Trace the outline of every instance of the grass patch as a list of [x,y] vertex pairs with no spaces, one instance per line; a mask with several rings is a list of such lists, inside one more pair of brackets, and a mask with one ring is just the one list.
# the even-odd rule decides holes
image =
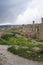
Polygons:
[[[40,52],[36,52],[33,50],[31,49],[34,47],[30,48],[31,47],[26,48],[22,48],[22,46],[17,49],[13,46],[11,47],[9,47],[8,50],[9,51],[14,54],[22,57],[36,61],[43,61],[43,51],[41,50]],[[24,45],[24,47],[25,47],[25,46]]]
[[[18,37],[14,36],[17,34],[21,35],[21,33],[16,31],[17,32],[13,32],[13,34],[9,34],[3,35],[0,39],[0,44],[5,45],[14,45],[10,47],[9,46],[8,51],[9,51],[14,54],[25,58],[34,60],[39,61],[43,61],[43,45],[40,44],[36,45],[35,44],[34,40],[37,41],[38,39],[37,38],[33,38],[33,42],[31,41],[30,41],[23,36],[22,37]],[[38,51],[37,53],[34,49],[33,51],[33,47],[39,47],[40,49],[39,53]]]

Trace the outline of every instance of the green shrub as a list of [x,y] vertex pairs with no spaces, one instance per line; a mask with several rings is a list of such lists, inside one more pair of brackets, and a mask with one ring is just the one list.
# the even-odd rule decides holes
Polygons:
[[[34,60],[39,61],[43,61],[43,54],[39,52],[40,53],[38,53],[34,51],[29,49],[30,48],[27,49],[20,47],[17,49],[16,50],[14,46],[13,46],[9,48],[8,47],[8,51],[12,52],[12,53],[20,56],[25,58]],[[30,50],[30,52],[28,53],[25,51],[29,51]],[[41,52],[42,52],[42,51],[41,50]]]

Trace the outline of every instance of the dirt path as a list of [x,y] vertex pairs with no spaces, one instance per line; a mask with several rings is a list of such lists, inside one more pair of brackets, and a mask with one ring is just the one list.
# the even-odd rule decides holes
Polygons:
[[28,60],[15,55],[14,55],[11,53],[7,51],[8,46],[2,45],[0,45],[0,65],[2,64],[3,65],[43,65],[43,62],[39,62],[33,61]]

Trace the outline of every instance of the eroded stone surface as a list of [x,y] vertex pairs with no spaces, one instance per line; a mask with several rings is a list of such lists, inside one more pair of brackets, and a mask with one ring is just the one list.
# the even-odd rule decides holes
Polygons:
[[38,62],[30,60],[25,59],[20,57],[16,55],[14,55],[11,53],[7,51],[8,46],[2,45],[0,45],[0,63],[2,63],[2,65],[43,65],[43,62]]

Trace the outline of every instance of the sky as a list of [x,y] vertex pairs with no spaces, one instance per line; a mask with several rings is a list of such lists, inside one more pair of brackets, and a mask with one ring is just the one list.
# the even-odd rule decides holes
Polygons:
[[41,21],[42,16],[43,18],[43,0],[0,0],[0,25],[7,25],[11,24],[12,25],[16,25],[27,24],[31,24],[34,19],[35,23],[40,23]]

